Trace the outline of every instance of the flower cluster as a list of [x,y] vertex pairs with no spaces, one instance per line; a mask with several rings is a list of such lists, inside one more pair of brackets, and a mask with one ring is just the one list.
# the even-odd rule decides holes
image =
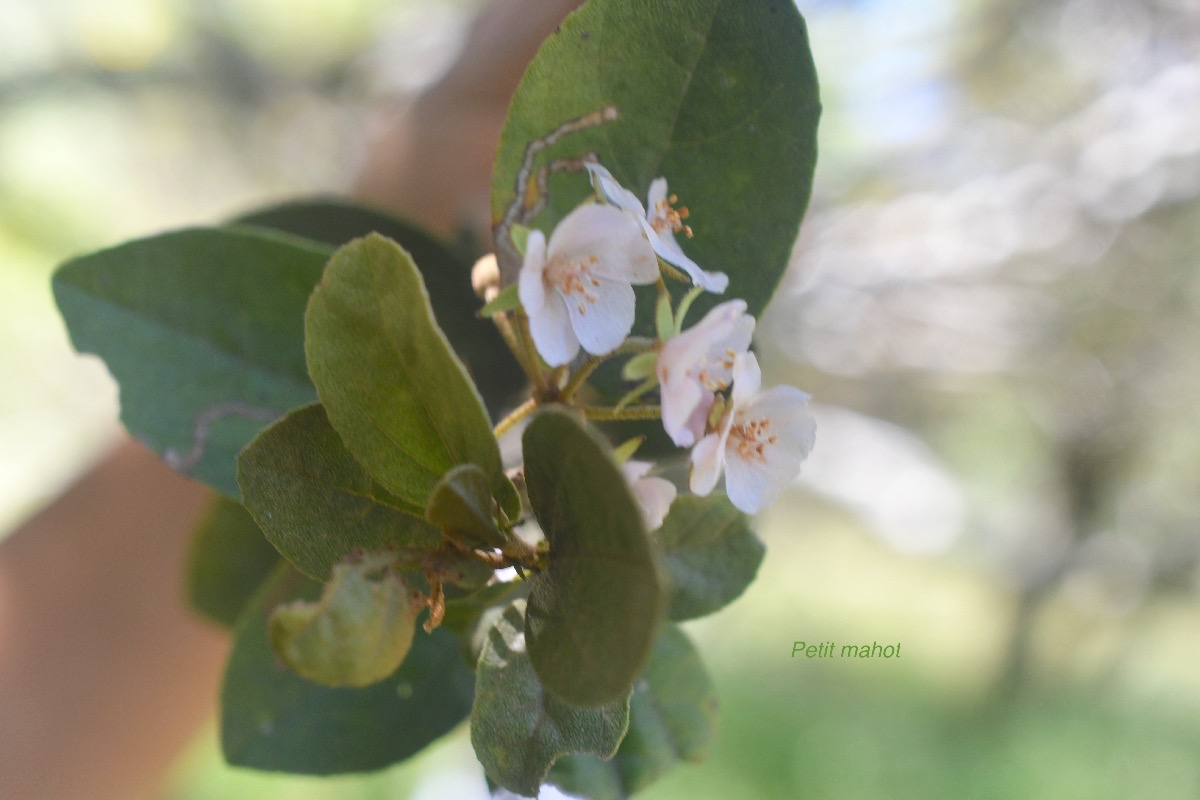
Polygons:
[[[659,339],[652,351],[653,368],[644,370],[648,382],[638,392],[659,387],[663,428],[678,447],[692,447],[690,490],[702,496],[711,492],[724,472],[727,496],[737,508],[752,514],[771,504],[797,473],[814,444],[815,423],[808,409],[809,395],[791,386],[778,386],[762,391],[760,368],[750,346],[755,324],[744,300],[734,299],[716,305],[694,326],[680,331],[682,319],[695,295],[703,291],[723,293],[730,283],[725,273],[704,271],[684,253],[674,235],[692,236],[687,209],[678,206],[663,177],[651,183],[646,205],[599,164],[589,163],[587,167],[598,201],[583,204],[564,217],[547,239],[539,230],[529,231],[517,289],[538,354],[552,368],[571,364],[581,348],[594,356],[607,356],[628,340],[635,317],[634,285],[660,284],[660,303],[667,302],[666,324],[660,307]],[[630,461],[624,468],[652,528],[658,526],[675,495],[670,482],[647,476],[648,463]],[[658,260],[685,274],[696,287],[675,312],[671,311]]]

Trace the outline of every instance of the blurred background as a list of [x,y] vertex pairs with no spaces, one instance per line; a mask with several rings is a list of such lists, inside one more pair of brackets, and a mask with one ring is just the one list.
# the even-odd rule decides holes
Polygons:
[[[817,399],[818,445],[797,486],[758,521],[769,551],[758,582],[730,610],[692,626],[723,699],[720,741],[704,766],[680,768],[642,795],[647,798],[1197,798],[1200,789],[1200,314],[1200,7],[1190,0],[803,0],[825,102],[815,195],[786,280],[757,333],[767,382],[795,383]],[[345,190],[362,160],[374,113],[426,86],[453,57],[479,0],[0,0],[0,531],[47,502],[116,438],[116,391],[100,363],[73,355],[50,297],[48,275],[62,258],[170,227],[217,221],[256,205],[300,194]],[[462,731],[413,762],[375,776],[321,780],[262,775],[222,766],[211,728],[176,768],[161,796],[169,800],[483,797],[481,775]],[[793,641],[901,644],[900,659],[792,659]]]

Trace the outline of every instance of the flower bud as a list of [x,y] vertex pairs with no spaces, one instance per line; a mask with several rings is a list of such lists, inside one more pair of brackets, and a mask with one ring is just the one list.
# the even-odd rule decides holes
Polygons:
[[495,254],[487,254],[478,260],[473,267],[471,273],[471,279],[473,290],[485,303],[489,302],[498,295],[500,288],[500,274]]

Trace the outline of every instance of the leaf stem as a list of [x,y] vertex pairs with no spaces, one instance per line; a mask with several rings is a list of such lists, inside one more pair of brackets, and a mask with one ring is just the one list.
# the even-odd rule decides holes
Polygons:
[[536,396],[543,397],[547,394],[548,388],[546,377],[541,368],[540,359],[530,331],[528,317],[523,308],[514,312],[516,323],[515,330],[518,346],[522,348],[525,354],[528,366],[526,368],[527,373],[534,383]]
[[652,351],[659,345],[658,341],[654,339],[630,336],[624,342],[611,352],[600,356],[589,356],[570,378],[559,394],[559,399],[563,402],[569,402],[574,395],[599,366],[609,359],[622,355]]
[[599,421],[626,421],[651,420],[661,418],[661,407],[657,405],[640,405],[638,406],[631,406],[620,409],[609,407],[584,407],[582,411],[587,419]]
[[677,309],[674,325],[677,334],[682,329],[684,319],[692,304],[704,291],[703,287],[697,286],[689,290],[682,299]]
[[[519,330],[521,319],[525,317],[522,311],[514,312],[500,312],[491,317],[506,344],[529,379],[540,389],[545,383],[536,357],[531,358],[531,354],[526,342],[522,340]],[[518,327],[514,328],[512,316],[516,316],[518,323]]]
[[531,414],[537,409],[538,405],[537,399],[531,397],[525,401],[506,416],[495,426],[494,431],[495,438],[499,439],[513,427]]

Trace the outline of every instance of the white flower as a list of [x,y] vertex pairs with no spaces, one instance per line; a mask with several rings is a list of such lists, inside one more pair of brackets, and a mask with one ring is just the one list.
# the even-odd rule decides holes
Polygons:
[[635,300],[631,284],[651,284],[658,280],[657,260],[638,226],[625,214],[608,206],[592,204],[580,206],[563,218],[551,234],[548,245],[541,231],[529,232],[524,262],[519,277],[519,298],[529,318],[531,334],[539,352],[551,367],[571,362],[581,346],[597,356],[610,352],[625,340],[634,322]]
[[633,215],[641,225],[656,254],[665,261],[687,273],[695,284],[710,292],[723,293],[728,285],[728,278],[724,273],[704,271],[682,251],[673,234],[683,231],[690,237],[692,231],[682,222],[687,216],[687,209],[675,209],[673,205],[677,198],[668,195],[666,179],[661,177],[654,180],[649,187],[647,206],[643,206],[637,196],[619,184],[607,169],[596,163],[589,162],[585,164],[594,186],[605,201]]
[[661,349],[656,364],[656,371],[661,387],[662,420],[664,428],[678,447],[689,447],[703,434],[716,392],[729,387],[735,357],[749,347],[755,324],[754,318],[746,314],[746,302],[738,299],[722,303],[710,310],[700,322],[668,340]]
[[793,387],[780,385],[760,393],[761,373],[755,356],[750,352],[738,356],[734,363],[732,401],[717,430],[701,439],[692,452],[691,490],[698,495],[707,495],[714,488],[723,468],[726,474],[726,492],[733,505],[747,513],[756,513],[774,501],[784,486],[793,480],[815,442],[815,421],[808,409],[809,395]]
[[653,463],[630,459],[621,465],[622,471],[638,502],[648,530],[653,531],[661,526],[677,494],[676,487],[666,479],[645,475],[653,467]]

